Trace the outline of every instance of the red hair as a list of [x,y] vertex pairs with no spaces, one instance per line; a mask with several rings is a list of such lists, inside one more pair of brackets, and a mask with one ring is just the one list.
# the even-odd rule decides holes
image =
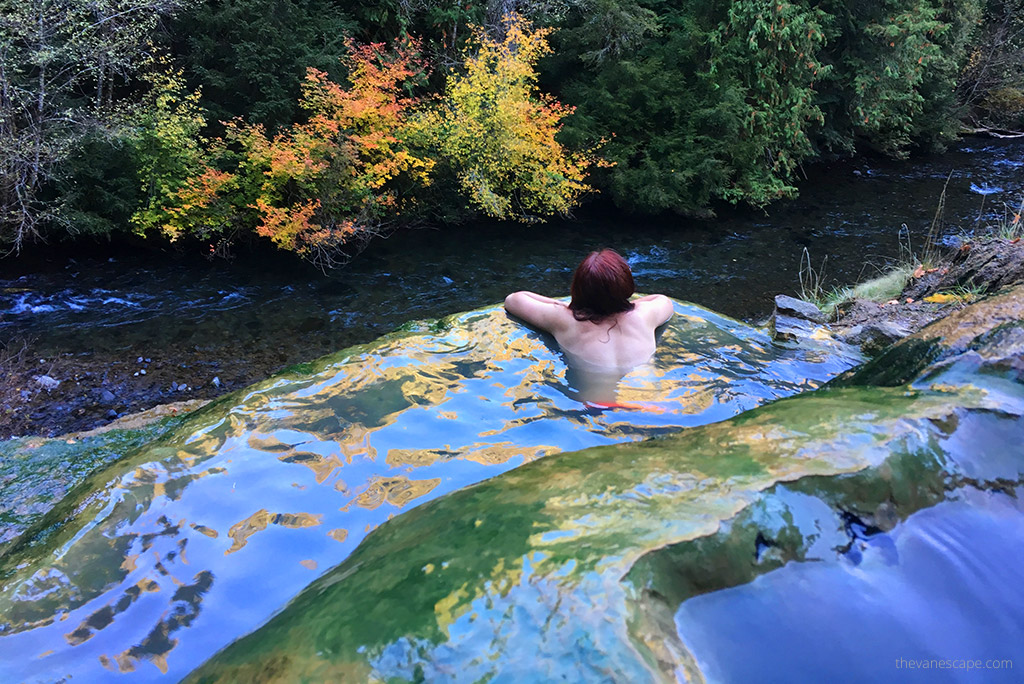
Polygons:
[[569,307],[577,321],[590,321],[596,323],[614,314],[632,310],[635,305],[628,299],[635,291],[634,280],[629,266],[619,254],[610,248],[590,253],[576,268],[571,285],[571,301]]

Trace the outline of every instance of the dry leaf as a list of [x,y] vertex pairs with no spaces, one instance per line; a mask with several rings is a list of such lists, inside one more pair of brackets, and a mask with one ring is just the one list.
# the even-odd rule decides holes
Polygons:
[[918,279],[924,275],[925,271],[922,265],[918,265],[916,269],[913,271],[912,276],[913,278]]
[[906,300],[906,304],[910,304],[914,302],[914,299],[912,298],[907,298]]
[[899,303],[898,300],[894,299],[888,301],[883,304],[883,306],[896,305]]

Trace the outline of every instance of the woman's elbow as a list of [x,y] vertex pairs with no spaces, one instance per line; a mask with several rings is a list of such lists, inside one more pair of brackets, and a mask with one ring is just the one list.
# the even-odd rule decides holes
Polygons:
[[507,295],[504,301],[504,307],[506,311],[514,315],[521,316],[523,299],[525,299],[525,292],[521,291],[517,291]]

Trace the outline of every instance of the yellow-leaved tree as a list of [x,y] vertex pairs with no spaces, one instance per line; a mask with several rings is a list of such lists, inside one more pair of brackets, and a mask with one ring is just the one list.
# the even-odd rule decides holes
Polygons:
[[465,55],[464,70],[448,77],[444,94],[419,119],[420,132],[435,150],[438,162],[449,166],[466,198],[476,207],[491,217],[533,221],[545,215],[566,214],[590,188],[584,181],[589,168],[599,162],[592,151],[572,152],[555,140],[563,119],[573,110],[537,90],[537,59],[551,51],[546,39],[551,29],[535,29],[523,18],[513,13],[504,19],[504,39],[491,39],[482,29],[475,29],[475,39]]
[[139,226],[158,228],[173,239],[186,235],[206,239],[250,232],[327,267],[361,249],[370,237],[430,212],[422,198],[441,176],[456,188],[440,188],[439,196],[464,196],[470,205],[492,217],[534,221],[551,214],[566,214],[590,188],[584,182],[589,167],[601,163],[592,151],[570,152],[555,139],[563,120],[572,110],[537,90],[536,62],[548,51],[547,29],[536,29],[514,14],[504,21],[505,37],[499,41],[477,30],[475,48],[467,52],[463,69],[448,77],[444,94],[425,100],[411,93],[426,71],[414,39],[388,50],[383,44],[347,45],[348,84],[333,83],[322,71],[308,69],[300,102],[308,118],[270,136],[260,125],[229,121],[224,139],[209,141],[204,160],[188,157],[187,178],[171,177],[150,202]]

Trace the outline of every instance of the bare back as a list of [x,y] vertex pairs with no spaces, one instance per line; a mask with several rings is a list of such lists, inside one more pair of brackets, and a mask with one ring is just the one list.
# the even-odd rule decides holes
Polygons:
[[552,334],[564,352],[574,361],[596,369],[624,370],[646,362],[655,351],[655,330],[673,315],[672,301],[662,295],[651,295],[637,299],[632,310],[616,314],[597,322],[576,320],[572,312],[565,303],[528,292],[515,292],[506,298],[505,306],[508,311],[529,323]]

